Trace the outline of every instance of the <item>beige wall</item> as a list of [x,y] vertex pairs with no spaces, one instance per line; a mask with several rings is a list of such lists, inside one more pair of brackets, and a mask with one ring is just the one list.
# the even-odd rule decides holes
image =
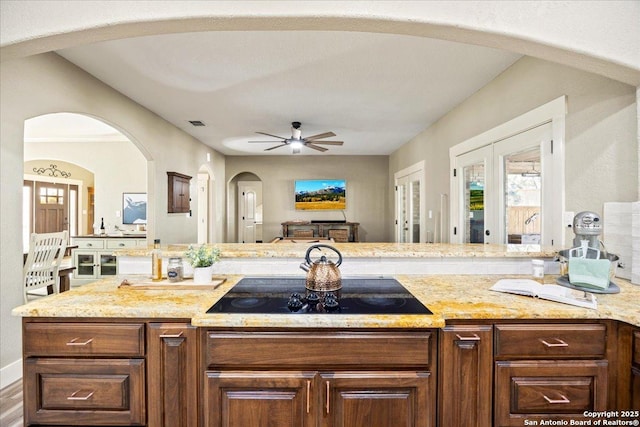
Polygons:
[[390,231],[390,218],[385,214],[391,190],[388,186],[388,156],[295,156],[227,156],[226,163],[227,183],[240,173],[250,172],[259,177],[263,184],[263,238],[266,242],[281,234],[281,223],[285,221],[300,220],[345,219],[340,211],[313,212],[296,211],[294,205],[294,179],[317,179],[330,178],[347,180],[347,207],[345,214],[348,221],[361,223],[360,240],[370,242],[389,241]]
[[[390,156],[390,178],[397,171],[424,159],[426,164],[427,210],[439,211],[440,193],[449,194],[449,148],[563,95],[567,95],[568,109],[566,123],[566,211],[592,210],[602,214],[604,201],[633,201],[639,199],[636,89],[631,86],[572,68],[525,56],[483,88]],[[428,220],[427,229],[434,230],[433,220]],[[392,214],[392,206],[388,206],[388,214]]]
[[[180,241],[196,241],[196,219],[184,215],[167,215],[167,171],[176,171],[195,176],[202,165],[212,174],[215,197],[211,206],[221,206],[224,200],[224,157],[162,119],[53,53],[49,53],[0,63],[0,190],[0,231],[2,244],[0,250],[0,366],[4,367],[21,359],[20,330],[20,319],[11,316],[11,309],[23,302],[21,283],[22,267],[21,224],[22,220],[21,204],[24,156],[24,120],[40,115],[58,112],[70,112],[90,115],[107,123],[120,131],[133,142],[147,160],[149,205],[148,215],[155,227],[149,229],[149,238],[160,237],[165,243]],[[222,222],[216,217],[214,234],[218,239],[223,235]],[[206,162],[206,153],[211,155],[211,163]],[[198,205],[194,195],[193,206]],[[112,173],[123,173],[117,169]]]

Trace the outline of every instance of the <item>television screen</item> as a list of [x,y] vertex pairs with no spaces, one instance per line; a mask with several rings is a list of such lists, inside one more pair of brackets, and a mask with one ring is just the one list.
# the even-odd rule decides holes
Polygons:
[[327,180],[295,180],[295,210],[342,210],[346,209],[346,181],[343,179],[331,179]]

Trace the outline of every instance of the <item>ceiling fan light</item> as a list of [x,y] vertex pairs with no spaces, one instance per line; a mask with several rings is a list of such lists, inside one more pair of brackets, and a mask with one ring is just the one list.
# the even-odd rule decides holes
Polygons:
[[293,149],[299,149],[303,146],[302,141],[298,140],[295,140],[290,143],[290,144]]

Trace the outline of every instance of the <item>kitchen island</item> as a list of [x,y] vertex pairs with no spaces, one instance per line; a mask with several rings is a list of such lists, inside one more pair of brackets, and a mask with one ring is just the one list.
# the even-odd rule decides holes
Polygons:
[[284,425],[360,426],[365,417],[373,416],[383,425],[440,426],[464,425],[469,416],[478,420],[477,425],[523,425],[524,420],[584,420],[584,410],[630,410],[639,407],[640,371],[632,349],[640,354],[640,288],[618,279],[620,294],[599,295],[597,311],[526,297],[488,291],[495,281],[512,275],[395,275],[396,279],[432,311],[432,315],[369,315],[305,314],[279,315],[209,314],[205,312],[243,277],[231,274],[214,290],[141,290],[118,286],[123,277],[107,279],[13,309],[13,315],[24,317],[24,344],[25,424],[80,425],[230,425],[257,426],[261,417],[274,417]]

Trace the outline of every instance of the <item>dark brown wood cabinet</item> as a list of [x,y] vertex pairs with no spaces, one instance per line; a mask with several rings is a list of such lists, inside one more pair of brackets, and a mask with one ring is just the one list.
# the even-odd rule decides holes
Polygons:
[[146,384],[144,350],[144,325],[140,323],[125,323],[113,324],[106,322],[89,323],[56,321],[48,322],[33,321],[23,323],[24,373],[24,417],[25,425],[45,424],[70,426],[75,425],[111,426],[122,425],[146,425]]
[[606,325],[601,323],[585,324],[570,324],[550,323],[546,324],[495,324],[494,409],[494,425],[498,427],[505,426],[522,426],[525,420],[533,423],[551,419],[569,422],[573,420],[589,420],[584,411],[606,411],[608,404],[608,371]]
[[640,330],[636,329],[633,333],[633,337],[631,377],[631,409],[640,410]]
[[198,391],[199,387],[197,341],[198,337],[197,328],[187,323],[149,323],[147,331],[147,358],[148,370],[153,374],[148,377],[148,402],[149,426],[166,427],[198,427]]
[[190,181],[192,177],[190,176],[175,172],[167,172],[168,180],[168,213],[190,213]]
[[432,372],[422,371],[338,371],[320,373],[319,390],[317,394],[321,399],[321,403],[318,407],[321,413],[321,427],[356,426],[378,426],[383,427],[406,426],[425,427],[434,425],[432,409],[435,398],[431,380]]
[[399,331],[325,331],[321,332],[271,331],[241,332],[209,330],[202,333],[202,357],[205,373],[205,427],[235,426],[252,427],[264,426],[265,414],[283,420],[269,425],[288,426],[324,426],[359,427],[365,425],[384,427],[407,426],[425,427],[434,426],[436,401],[435,390],[436,338],[433,330]]
[[438,373],[439,377],[439,426],[457,426],[490,427],[492,423],[493,386],[492,382],[493,350],[493,325],[466,325],[449,325],[441,329]]

